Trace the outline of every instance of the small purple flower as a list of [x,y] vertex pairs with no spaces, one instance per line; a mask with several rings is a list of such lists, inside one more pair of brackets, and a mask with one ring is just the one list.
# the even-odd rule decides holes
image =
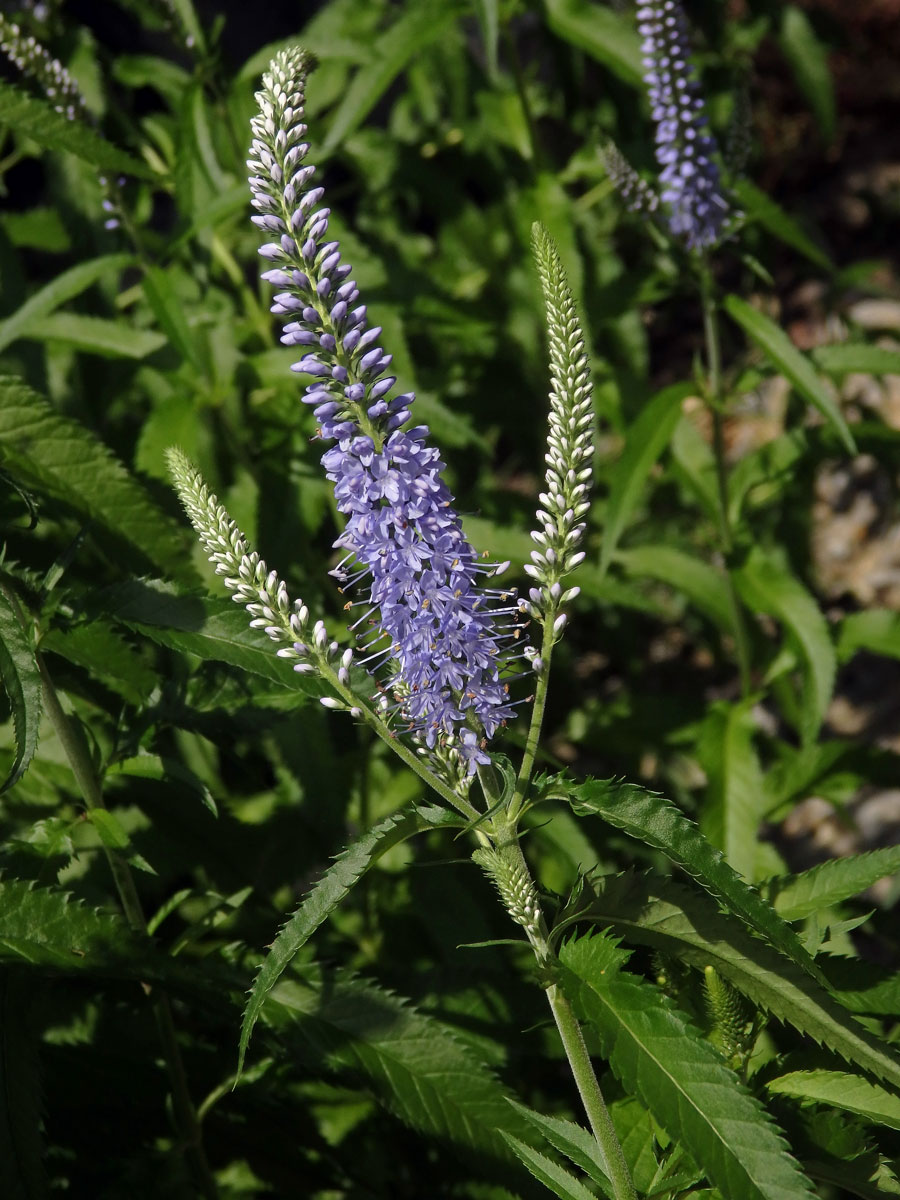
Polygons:
[[256,225],[271,238],[259,251],[272,265],[262,276],[279,288],[272,311],[290,316],[281,341],[303,348],[294,370],[313,378],[302,400],[313,408],[320,436],[335,443],[321,458],[347,526],[334,544],[347,554],[334,573],[344,587],[367,579],[370,592],[352,629],[369,655],[361,661],[376,666],[393,661],[397,719],[430,749],[450,738],[470,774],[487,759],[479,735],[467,726],[472,716],[488,738],[513,714],[507,690],[499,675],[502,652],[516,625],[502,619],[518,611],[514,603],[491,607],[496,600],[512,601],[514,596],[478,587],[478,578],[494,570],[481,564],[464,535],[442,474],[444,467],[437,450],[426,443],[427,427],[408,427],[412,394],[394,394],[396,379],[388,373],[392,358],[379,343],[381,328],[370,326],[349,266],[342,262],[338,242],[328,239],[329,209],[318,207],[324,190],[309,187],[315,167],[303,165],[309,148],[302,123],[305,79],[311,59],[296,48],[279,53],[263,81],[249,164]]
[[671,232],[684,238],[689,248],[702,249],[717,242],[728,212],[728,205],[721,188],[719,170],[713,158],[717,149],[714,138],[707,131],[707,119],[691,59],[687,23],[679,0],[652,0],[638,7],[638,29],[642,39],[644,74],[656,128],[656,156],[661,169],[662,199],[669,209],[668,221]]

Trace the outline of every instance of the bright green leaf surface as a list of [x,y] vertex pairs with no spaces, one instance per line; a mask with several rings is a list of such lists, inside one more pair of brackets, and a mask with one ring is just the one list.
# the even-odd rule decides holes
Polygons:
[[801,1200],[812,1196],[812,1188],[788,1152],[783,1137],[757,1102],[709,1045],[660,991],[632,974],[611,969],[604,938],[594,935],[569,941],[561,949],[563,986],[581,1017],[589,1021],[600,1037],[604,1055],[626,1088],[638,1095],[669,1135],[684,1145],[723,1194],[749,1200]]
[[611,824],[661,851],[743,919],[755,930],[808,971],[819,974],[794,932],[753,888],[749,887],[707,840],[696,825],[665,798],[636,785],[612,780],[591,780],[572,789],[570,800],[575,811],[582,815],[596,814]]
[[770,1092],[793,1097],[802,1101],[829,1105],[861,1116],[894,1129],[900,1129],[900,1097],[859,1076],[831,1070],[793,1071],[768,1081],[766,1086]]

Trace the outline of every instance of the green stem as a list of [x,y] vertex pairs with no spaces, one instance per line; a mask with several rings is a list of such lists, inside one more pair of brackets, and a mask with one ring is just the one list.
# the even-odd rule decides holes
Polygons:
[[[636,1193],[625,1157],[605,1102],[577,1019],[568,999],[558,985],[552,984],[546,988],[548,1000],[579,1095],[612,1184],[615,1200],[636,1200]],[[517,837],[514,825],[502,816],[493,825],[492,832],[497,852],[505,857],[518,873],[522,874],[530,881],[535,894],[534,882]],[[540,968],[551,967],[556,960],[555,952],[550,942],[544,917],[540,916],[537,925],[528,927],[526,931]]]
[[530,783],[541,735],[549,683],[550,665],[554,644],[553,627],[557,612],[555,606],[545,614],[540,655],[542,665],[537,677],[535,693],[523,757],[517,779],[515,792],[509,807],[509,820],[515,822],[520,814]]
[[717,307],[712,275],[708,264],[705,260],[700,267],[701,298],[708,373],[708,402],[712,418],[713,442],[717,489],[719,536],[726,572],[726,585],[731,613],[742,696],[746,698],[752,689],[750,645],[744,613],[735,584],[733,559],[734,539],[729,516],[728,479],[724,440],[723,402],[721,354]]
[[[189,1093],[188,1082],[177,1040],[173,1017],[168,997],[157,989],[147,989],[153,1007],[171,1085],[175,1118],[184,1151],[201,1194],[208,1200],[218,1200],[218,1189],[206,1159],[198,1118]],[[64,711],[42,657],[37,655],[41,678],[43,707],[67,758],[88,811],[105,808],[99,779],[92,763],[88,747],[79,727]],[[136,932],[147,937],[147,927],[139,897],[129,866],[118,850],[103,846],[128,924]]]
[[548,999],[572,1073],[594,1136],[602,1152],[616,1200],[636,1200],[636,1193],[622,1149],[596,1077],[578,1021],[567,998],[556,984],[547,989]]
[[421,779],[459,812],[471,820],[477,819],[480,815],[466,798],[458,794],[447,784],[433,773],[417,755],[386,727],[383,721],[352,689],[341,682],[331,664],[322,656],[317,663],[319,673],[350,707],[358,711],[361,719]]

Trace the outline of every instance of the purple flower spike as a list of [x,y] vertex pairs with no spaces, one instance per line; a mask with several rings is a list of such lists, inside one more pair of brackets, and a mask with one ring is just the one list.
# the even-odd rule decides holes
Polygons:
[[652,0],[638,7],[638,29],[642,39],[644,74],[656,128],[656,157],[661,168],[662,200],[668,207],[668,221],[671,232],[684,238],[688,248],[701,250],[718,240],[728,213],[728,204],[722,192],[718,167],[713,160],[717,148],[714,138],[710,135],[690,53],[687,23],[679,0]]
[[[353,625],[364,663],[373,671],[389,662],[396,720],[428,747],[441,753],[449,745],[469,776],[485,761],[482,733],[469,728],[472,717],[488,739],[513,714],[506,685],[499,679],[503,649],[518,630],[514,594],[478,588],[477,579],[493,570],[481,564],[464,535],[442,472],[444,467],[437,450],[426,444],[427,427],[406,428],[412,395],[390,395],[397,381],[384,373],[392,359],[376,343],[381,329],[368,327],[365,305],[347,311],[359,295],[352,278],[332,292],[333,283],[350,274],[335,241],[327,241],[329,209],[318,207],[324,189],[307,187],[315,168],[298,166],[307,153],[303,115],[305,79],[312,62],[304,50],[292,49],[278,54],[264,78],[248,167],[254,207],[260,215],[276,217],[290,233],[259,251],[276,269],[263,275],[281,288],[272,311],[291,314],[287,341],[317,347],[293,368],[314,377],[303,400],[313,407],[320,437],[336,443],[321,458],[347,525],[335,544],[347,554],[334,573],[343,587],[366,580],[369,596],[345,607],[362,611]],[[392,709],[385,696],[381,708]]]

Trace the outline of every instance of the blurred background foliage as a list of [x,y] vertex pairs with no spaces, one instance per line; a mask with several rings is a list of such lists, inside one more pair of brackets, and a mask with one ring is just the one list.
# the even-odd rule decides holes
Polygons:
[[[900,204],[897,4],[697,0],[687,5],[715,131],[723,141],[739,94],[750,96],[753,147],[738,197],[744,228],[717,256],[718,282],[776,320],[814,361],[855,435],[854,457],[734,324],[726,324],[727,446],[742,598],[753,614],[753,694],[741,699],[719,565],[707,424],[696,378],[702,317],[679,255],[620,205],[597,150],[610,137],[641,171],[653,172],[653,149],[631,6],[575,0],[341,0],[292,6],[51,0],[4,10],[64,63],[85,95],[88,130],[68,132],[11,64],[0,83],[0,370],[0,432],[0,498],[5,585],[33,612],[45,667],[87,739],[109,814],[87,814],[55,731],[44,722],[29,769],[0,802],[5,912],[49,930],[55,916],[14,881],[73,891],[89,912],[115,904],[102,846],[128,857],[167,965],[96,955],[80,974],[49,957],[36,974],[3,952],[3,1056],[10,1088],[0,1145],[17,1145],[16,1122],[43,1113],[43,1184],[82,1197],[192,1196],[140,979],[167,979],[192,1092],[222,1196],[421,1197],[423,1180],[441,1178],[434,1195],[495,1198],[534,1193],[489,1134],[495,1097],[487,1086],[480,1117],[429,1098],[434,1078],[392,1058],[394,1045],[446,1044],[445,1074],[464,1073],[468,1049],[541,1111],[570,1111],[571,1087],[521,950],[457,948],[510,933],[485,881],[441,834],[390,851],[308,949],[239,1089],[231,1091],[240,998],[273,931],[348,837],[419,796],[420,782],[367,736],[300,692],[220,601],[168,484],[163,451],[177,443],[192,457],[264,558],[337,632],[343,603],[329,579],[336,514],[311,423],[260,283],[244,168],[257,79],[276,49],[299,40],[320,59],[308,89],[310,141],[340,242],[399,374],[440,448],[473,544],[522,571],[541,474],[548,386],[542,306],[528,244],[532,221],[541,220],[557,240],[588,330],[596,389],[598,486],[582,588],[551,684],[546,762],[576,774],[623,775],[673,795],[749,879],[898,840],[900,549],[896,486],[900,454],[900,299],[891,232]],[[545,889],[563,891],[578,867],[658,861],[603,825],[579,825],[561,809],[536,815],[528,846]],[[865,902],[811,915],[813,943],[896,965],[896,882],[886,881]],[[872,1150],[850,1118],[787,1107],[784,1119],[820,1150],[846,1140],[848,1161]],[[650,1162],[654,1133],[647,1114],[606,1081],[634,1163]],[[13,769],[18,747],[12,718],[0,731],[0,766]],[[395,992],[416,1003],[399,1027]]]

